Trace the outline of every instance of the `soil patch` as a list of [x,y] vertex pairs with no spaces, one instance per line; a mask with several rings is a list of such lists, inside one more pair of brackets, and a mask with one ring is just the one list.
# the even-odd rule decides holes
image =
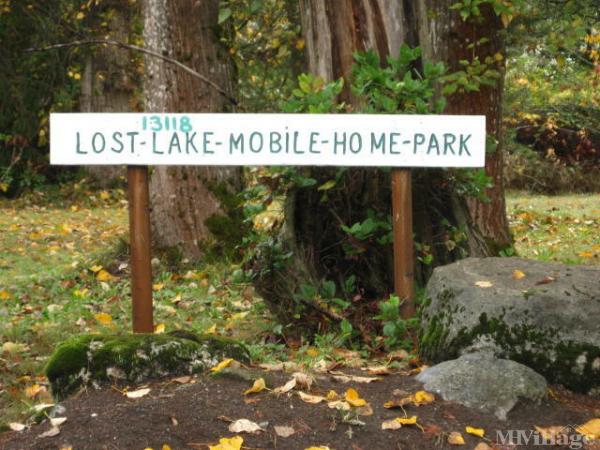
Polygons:
[[[150,383],[151,393],[139,399],[129,399],[115,389],[89,390],[63,402],[68,420],[60,426],[60,434],[53,437],[38,437],[51,428],[47,420],[22,432],[11,432],[0,435],[0,448],[7,450],[26,449],[58,449],[69,446],[75,449],[160,449],[166,443],[173,449],[208,449],[208,444],[216,444],[221,437],[231,437],[236,434],[228,431],[227,419],[235,420],[244,418],[265,425],[266,431],[256,435],[242,434],[245,449],[268,449],[303,450],[311,446],[328,446],[332,449],[369,450],[427,450],[453,448],[473,449],[482,439],[464,433],[466,425],[485,429],[489,445],[496,444],[496,431],[519,430],[533,430],[535,425],[543,427],[561,425],[580,424],[600,415],[600,399],[577,395],[556,387],[542,405],[520,404],[510,413],[506,422],[499,421],[494,415],[479,412],[439,399],[429,405],[405,407],[408,416],[417,415],[424,432],[415,426],[406,426],[397,430],[381,431],[381,422],[405,415],[402,411],[385,409],[384,403],[398,397],[398,390],[412,393],[422,388],[420,384],[407,375],[391,375],[370,384],[336,382],[326,375],[321,375],[310,393],[325,395],[331,388],[341,394],[352,386],[372,407],[373,415],[360,416],[363,426],[350,425],[343,422],[341,414],[331,409],[325,403],[313,405],[304,402],[294,393],[278,396],[266,391],[245,397],[243,393],[252,383],[236,379],[196,377],[193,383],[180,384],[172,381]],[[453,431],[462,432],[467,444],[461,447],[449,446],[446,435]],[[292,426],[296,432],[288,438],[279,437],[273,430],[276,426]],[[291,376],[281,373],[269,373],[274,386],[283,385]],[[497,449],[541,448],[532,444],[523,446],[493,446]]]

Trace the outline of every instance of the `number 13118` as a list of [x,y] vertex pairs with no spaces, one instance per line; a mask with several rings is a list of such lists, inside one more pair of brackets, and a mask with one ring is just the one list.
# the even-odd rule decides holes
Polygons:
[[142,127],[144,131],[150,130],[154,132],[167,131],[173,131],[190,132],[192,128],[191,122],[189,116],[165,116],[154,115],[150,116],[143,116],[142,121]]

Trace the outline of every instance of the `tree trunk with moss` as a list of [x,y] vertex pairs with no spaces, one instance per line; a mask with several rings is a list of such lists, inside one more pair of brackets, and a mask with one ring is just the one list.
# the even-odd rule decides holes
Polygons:
[[[378,310],[378,301],[393,293],[393,261],[391,244],[381,245],[373,240],[357,240],[342,229],[364,221],[368,213],[381,220],[389,219],[391,212],[390,171],[374,169],[349,169],[339,176],[339,170],[327,168],[313,168],[302,173],[306,176],[317,179],[317,188],[332,180],[338,180],[335,188],[324,192],[315,188],[297,188],[288,194],[286,222],[278,239],[282,248],[295,254],[283,272],[274,265],[277,261],[270,251],[262,250],[257,264],[262,266],[256,284],[258,289],[272,309],[283,321],[303,324],[307,331],[322,331],[339,323],[345,318],[367,339]],[[379,0],[301,0],[302,20],[310,71],[328,81],[343,77],[346,81],[341,97],[353,110],[361,108],[350,87],[355,51],[374,50],[384,62],[388,54],[396,57],[403,42],[412,47],[419,46],[418,9],[427,5],[408,1],[390,2]],[[417,280],[424,284],[434,265],[446,264],[467,255],[493,255],[498,248],[507,243],[504,211],[496,208],[472,217],[467,199],[456,194],[446,172],[440,169],[414,170],[413,175],[414,230],[417,247],[415,260],[434,259],[432,264],[416,263]],[[496,122],[498,110],[466,109],[467,100],[450,108],[450,112],[467,114],[482,113],[492,114],[490,122]],[[323,286],[329,286],[325,291],[332,292],[328,280],[336,285],[335,295],[351,305],[342,311],[324,298]],[[318,285],[318,289],[306,290],[305,284]],[[495,38],[496,29],[489,29],[490,37]],[[442,38],[438,36],[433,44],[439,45]],[[491,226],[494,221],[504,225],[500,227]],[[500,242],[500,246],[490,245],[492,240]],[[347,289],[352,279],[356,281],[351,289]],[[489,101],[495,102],[500,100],[496,97]]]
[[[197,258],[203,253],[203,243],[211,240],[211,233],[206,221],[223,214],[223,199],[215,192],[238,192],[241,182],[241,172],[239,168],[219,167],[159,167],[152,172],[150,191],[152,208],[151,219],[154,239],[157,245],[164,248],[178,248],[183,256]],[[163,0],[144,0],[144,35],[146,47],[171,57],[185,64],[216,83],[227,92],[233,92],[234,71],[226,49],[219,42],[220,30],[218,23],[219,0],[209,0],[199,2],[192,0],[167,1]],[[146,111],[159,113],[164,112],[182,113],[187,112],[222,112],[231,110],[231,105],[227,99],[201,80],[154,57],[146,57],[145,82]]]

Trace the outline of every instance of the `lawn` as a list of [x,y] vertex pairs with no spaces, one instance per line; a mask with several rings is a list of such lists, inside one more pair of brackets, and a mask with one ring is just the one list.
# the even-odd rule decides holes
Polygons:
[[[130,288],[127,255],[127,211],[123,191],[117,190],[87,192],[84,186],[78,186],[74,195],[61,194],[49,199],[39,194],[15,201],[0,201],[0,303],[0,427],[12,421],[25,421],[32,405],[51,401],[42,372],[45,361],[55,345],[73,333],[130,330]],[[279,344],[265,344],[262,337],[276,333],[278,328],[249,285],[234,283],[232,275],[238,266],[222,263],[199,269],[182,260],[176,266],[156,258],[153,263],[156,332],[185,328],[193,331],[233,336],[249,342],[252,355],[257,360],[273,357],[316,358],[330,351],[336,340],[326,336],[312,346],[305,345],[291,355]],[[511,194],[508,199],[508,210],[517,252],[522,256],[551,261],[590,264],[600,264],[600,197],[596,195],[576,195],[548,197]]]

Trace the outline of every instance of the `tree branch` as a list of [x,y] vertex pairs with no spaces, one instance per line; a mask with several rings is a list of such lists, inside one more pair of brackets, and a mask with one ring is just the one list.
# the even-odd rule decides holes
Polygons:
[[25,52],[37,52],[58,49],[91,45],[109,45],[128,50],[135,51],[154,57],[158,58],[166,62],[176,66],[207,84],[228,100],[234,107],[238,104],[237,100],[217,84],[188,66],[175,59],[146,48],[118,41],[106,39],[90,39],[86,40],[78,40],[66,43],[55,44],[43,47],[25,49]]

